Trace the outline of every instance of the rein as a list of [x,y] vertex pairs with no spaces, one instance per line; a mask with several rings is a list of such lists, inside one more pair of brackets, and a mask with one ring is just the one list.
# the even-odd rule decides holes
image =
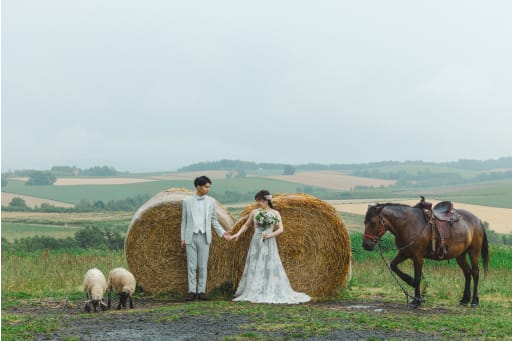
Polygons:
[[395,281],[401,289],[405,295],[406,303],[407,304],[409,303],[408,299],[410,298],[414,299],[414,296],[412,295],[405,289],[397,278],[395,274],[390,267],[390,266],[386,260],[385,260],[379,240],[378,241],[377,239],[376,244],[378,247],[381,258]]

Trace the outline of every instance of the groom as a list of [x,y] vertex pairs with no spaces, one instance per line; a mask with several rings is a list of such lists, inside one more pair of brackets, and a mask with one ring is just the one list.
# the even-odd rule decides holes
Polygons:
[[212,238],[211,228],[213,227],[218,235],[230,241],[230,234],[224,230],[217,220],[216,213],[216,204],[215,199],[207,195],[211,186],[211,180],[205,176],[201,176],[194,179],[194,184],[196,191],[195,195],[185,198],[182,204],[181,239],[181,247],[186,249],[188,277],[188,293],[186,300],[191,301],[197,298],[201,300],[207,300],[206,293],[207,268],[209,253],[209,249]]

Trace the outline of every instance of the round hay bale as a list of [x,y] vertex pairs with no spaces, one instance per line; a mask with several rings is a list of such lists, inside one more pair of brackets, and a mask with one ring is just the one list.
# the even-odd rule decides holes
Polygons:
[[[184,294],[188,291],[186,251],[180,247],[181,234],[182,200],[196,193],[186,189],[169,189],[155,195],[139,208],[132,219],[125,238],[125,253],[128,266],[145,292],[150,293],[166,292]],[[232,246],[225,240],[219,237],[216,232],[212,230],[212,241],[208,265],[207,290],[211,291],[224,285],[230,281],[230,277],[232,262],[230,255]],[[235,220],[230,214],[218,201],[216,207],[217,218],[222,227],[227,231],[231,230]]]
[[[296,291],[305,293],[316,299],[328,298],[336,295],[337,289],[346,287],[350,278],[351,266],[351,250],[350,239],[345,224],[338,216],[334,207],[327,203],[313,196],[304,194],[283,194],[274,196],[272,202],[274,207],[280,212],[283,222],[284,232],[276,237],[280,256],[292,287]],[[250,241],[254,232],[250,227],[237,241],[233,253],[234,270],[233,279],[235,290],[242,275]],[[250,212],[257,207],[255,203],[244,208],[233,229],[233,233],[237,232],[246,221]]]

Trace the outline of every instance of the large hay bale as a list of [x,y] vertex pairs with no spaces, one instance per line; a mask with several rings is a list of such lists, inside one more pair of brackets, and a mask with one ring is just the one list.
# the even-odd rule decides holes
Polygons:
[[[336,295],[337,289],[346,287],[350,277],[351,247],[348,232],[342,220],[338,216],[334,207],[315,197],[304,194],[284,194],[282,195],[274,195],[272,202],[275,208],[280,212],[284,227],[284,232],[276,238],[281,259],[293,289],[300,292],[304,292],[316,299],[328,298]],[[236,289],[242,275],[250,241],[254,232],[253,229],[248,229],[237,241],[233,253],[234,270],[233,283]],[[246,221],[250,212],[257,207],[255,203],[244,208],[240,216],[233,229],[233,233],[237,232]]]
[[[182,294],[188,291],[186,252],[180,247],[181,235],[182,200],[195,193],[185,189],[170,189],[159,193],[153,197],[137,210],[131,222],[126,235],[125,244],[125,252],[128,266],[146,293],[168,292]],[[212,231],[212,241],[208,265],[207,290],[211,291],[230,282],[231,264],[231,245]],[[225,230],[230,231],[235,222],[231,215],[218,201],[216,208],[217,217],[219,222]]]

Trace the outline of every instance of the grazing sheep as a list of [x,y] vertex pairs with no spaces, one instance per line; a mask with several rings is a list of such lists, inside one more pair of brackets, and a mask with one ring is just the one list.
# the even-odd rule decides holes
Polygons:
[[109,274],[108,283],[109,292],[108,297],[108,308],[112,307],[111,306],[111,296],[112,290],[118,292],[120,297],[119,302],[117,309],[120,310],[122,305],[126,309],[126,304],[128,297],[130,304],[130,308],[133,308],[132,296],[135,290],[136,284],[135,278],[132,273],[127,270],[123,268],[116,268],[111,270]]
[[83,286],[86,297],[85,308],[86,313],[91,311],[91,302],[96,313],[97,307],[100,306],[101,310],[105,311],[106,307],[103,297],[106,289],[107,289],[107,283],[105,277],[101,271],[96,268],[92,268],[87,271],[84,276]]

